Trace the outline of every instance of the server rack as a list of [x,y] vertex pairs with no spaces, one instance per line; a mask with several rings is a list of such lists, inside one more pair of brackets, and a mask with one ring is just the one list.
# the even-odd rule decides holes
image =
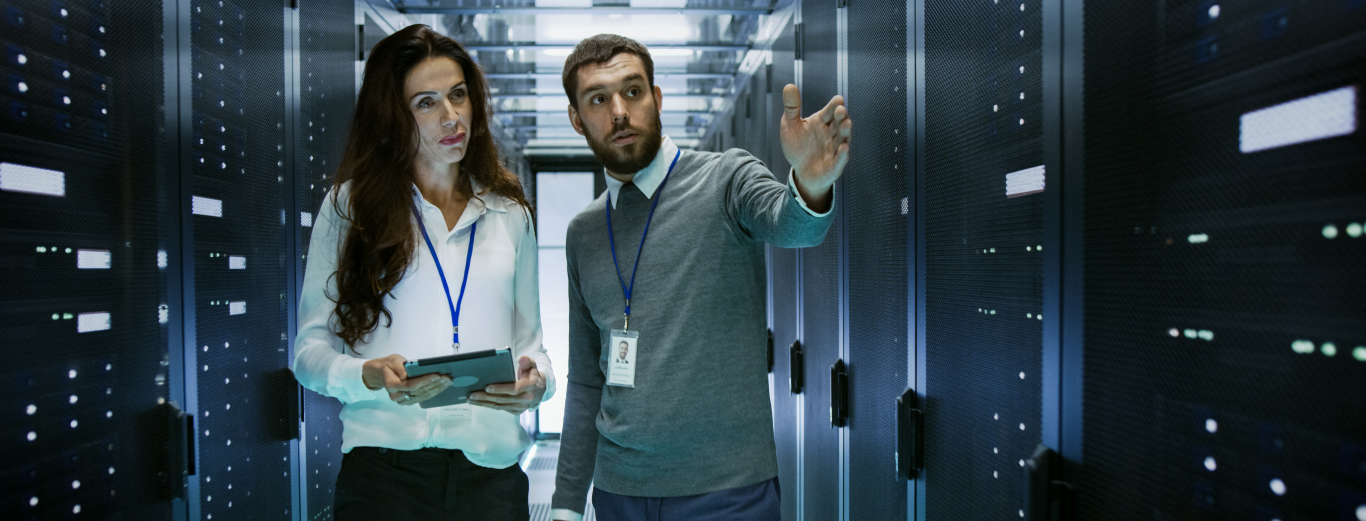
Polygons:
[[848,109],[858,129],[850,146],[858,151],[851,155],[843,187],[847,237],[843,245],[847,255],[847,296],[848,518],[852,520],[907,519],[907,485],[897,474],[897,427],[896,400],[908,387],[909,330],[907,321],[909,300],[907,243],[909,215],[906,79],[906,2],[902,0],[854,2],[847,7],[848,27],[857,29],[858,37],[848,38]]
[[925,394],[925,441],[924,508],[927,519],[999,519],[1023,512],[1023,465],[1041,439],[1042,289],[1043,200],[1039,193],[1044,187],[1042,112],[1042,3],[1025,0],[1008,2],[954,2],[924,5],[924,176],[922,217],[924,221],[924,341],[925,375],[919,390]]
[[[299,218],[296,275],[301,282],[311,239],[312,222],[326,202],[342,157],[356,99],[354,72],[361,44],[357,31],[354,0],[312,0],[299,5],[298,116],[295,157]],[[330,519],[337,474],[341,465],[342,430],[339,418],[341,401],[303,390],[301,444],[303,469],[302,484],[306,501],[303,514],[305,520]]]
[[1228,519],[1360,519],[1366,516],[1366,384],[1366,329],[1363,325],[1362,223],[1366,184],[1361,175],[1366,141],[1358,129],[1360,89],[1366,79],[1366,10],[1361,2],[1247,2],[1169,1],[1146,4],[1086,3],[1085,196],[1085,323],[1084,406],[1076,407],[1084,422],[1080,515],[1086,518]]
[[[841,259],[844,200],[834,202],[835,220],[821,245],[799,251],[800,320],[799,325],[803,356],[802,446],[803,450],[801,495],[803,519],[840,519],[843,500],[841,492],[843,448],[840,429],[833,424],[831,401],[831,367],[842,358],[842,301]],[[801,92],[803,117],[809,115],[825,106],[838,91],[839,67],[837,12],[834,2],[802,2],[802,27],[796,43],[801,47]],[[845,198],[846,180],[841,179],[835,188],[835,198]]]
[[0,44],[5,50],[0,66],[6,84],[0,95],[0,203],[4,217],[0,233],[6,291],[0,306],[8,362],[0,377],[6,387],[3,436],[8,449],[0,460],[1,505],[15,519],[65,518],[71,516],[163,518],[171,514],[170,496],[178,490],[182,475],[169,473],[166,409],[183,397],[173,353],[178,349],[177,270],[166,261],[177,241],[174,153],[165,136],[167,60],[157,36],[165,30],[163,7],[158,3],[130,5],[97,0],[86,2],[0,2]]

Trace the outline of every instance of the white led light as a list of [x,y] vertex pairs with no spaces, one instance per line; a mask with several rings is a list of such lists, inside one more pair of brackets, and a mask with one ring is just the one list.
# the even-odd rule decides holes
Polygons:
[[37,436],[35,432],[31,431],[27,433],[27,440],[30,441],[35,441]]
[[1270,481],[1269,486],[1273,493],[1279,496],[1283,496],[1287,491],[1287,487],[1283,480],[1279,478],[1274,478]]
[[1220,15],[1221,10],[1220,5],[1216,4],[1210,6],[1207,12],[1209,20],[1217,19]]
[[1023,74],[1025,72],[1025,68],[1023,65],[1019,67],[1019,73]]
[[24,65],[27,63],[28,59],[26,55],[21,53],[16,56],[16,60],[19,65]]
[[110,269],[112,264],[112,255],[110,251],[104,250],[88,250],[82,249],[77,251],[77,269]]
[[68,16],[69,14],[68,10],[64,8],[60,8],[59,11],[60,16],[64,18]]
[[65,176],[64,172],[39,168],[11,163],[0,162],[0,190],[56,196],[61,197],[65,195]]
[[229,315],[238,315],[246,313],[246,301],[234,301],[229,303]]
[[20,93],[26,93],[29,89],[28,84],[27,86],[26,82],[21,81],[17,83],[17,87]]
[[73,404],[77,403],[79,399],[77,395],[74,394],[69,396],[68,400],[69,404]]
[[98,51],[99,56],[103,58],[103,57],[107,57],[106,49],[100,48]]
[[307,212],[301,212],[301,225],[304,227],[312,227],[313,223],[313,217],[311,213]]
[[75,370],[73,369],[68,371],[68,378],[71,379],[75,379],[79,373]]
[[1168,330],[1168,334],[1172,337],[1175,338],[1180,336],[1180,331],[1176,328],[1172,328]]
[[1209,471],[1215,471],[1217,468],[1217,463],[1213,457],[1206,457],[1204,460],[1204,467]]
[[229,256],[229,269],[236,270],[246,269],[246,256]]
[[77,327],[78,333],[83,333],[108,330],[111,328],[111,314],[107,312],[95,312],[91,313],[82,313],[77,316]]
[[69,70],[63,70],[62,72],[62,76],[64,79],[68,79],[72,76]]
[[26,414],[30,416],[35,415],[37,410],[37,409],[36,405],[31,404],[26,407]]
[[1363,232],[1363,224],[1359,223],[1349,223],[1345,228],[1347,235],[1353,238],[1358,238],[1362,236]]
[[221,200],[206,197],[196,196],[192,196],[192,214],[222,218],[223,214],[223,209]]
[[[1359,521],[1366,521],[1366,504],[1358,506],[1355,511],[1356,517]],[[36,503],[36,498],[34,498],[34,499]]]
[[1308,340],[1296,340],[1292,342],[1292,349],[1295,353],[1304,354],[1314,353],[1315,349],[1315,346],[1313,342]]
[[1045,164],[1034,167],[1006,174],[1006,196],[1010,198],[1042,192],[1045,187]]
[[34,496],[30,498],[29,502],[30,506],[36,506],[39,502],[38,496]]
[[1336,226],[1332,224],[1328,224],[1323,227],[1321,232],[1323,236],[1328,239],[1332,239],[1336,238],[1338,234],[1338,230]]
[[159,250],[157,253],[157,268],[167,268],[168,258],[167,252],[163,250]]
[[1204,233],[1194,234],[1188,236],[1188,242],[1194,244],[1198,244],[1207,243],[1209,239],[1209,235]]
[[1210,418],[1205,421],[1205,429],[1210,433],[1216,433],[1218,430],[1218,424],[1216,420]]
[[1240,118],[1240,152],[1248,153],[1352,134],[1357,130],[1357,86],[1349,86],[1302,98],[1243,114]]
[[164,324],[168,323],[169,319],[169,309],[166,304],[162,304],[158,306],[158,323]]
[[1213,331],[1207,330],[1199,330],[1197,334],[1200,339],[1207,341],[1212,341],[1214,337]]
[[1183,329],[1183,333],[1186,338],[1194,339],[1198,337],[1198,332],[1193,329]]
[[1026,377],[1026,373],[1024,372],[1020,372],[1019,374],[1019,378],[1021,379],[1025,379]]
[[1366,346],[1358,346],[1353,349],[1353,358],[1361,362],[1366,362]]
[[1321,345],[1320,350],[1323,355],[1331,357],[1336,355],[1337,351],[1335,343],[1331,342],[1326,342]]

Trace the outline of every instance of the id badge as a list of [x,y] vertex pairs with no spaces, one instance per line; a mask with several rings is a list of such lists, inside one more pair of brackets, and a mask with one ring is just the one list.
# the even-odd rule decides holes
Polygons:
[[608,349],[609,369],[608,385],[622,387],[635,388],[635,379],[636,356],[638,345],[638,331],[613,329]]

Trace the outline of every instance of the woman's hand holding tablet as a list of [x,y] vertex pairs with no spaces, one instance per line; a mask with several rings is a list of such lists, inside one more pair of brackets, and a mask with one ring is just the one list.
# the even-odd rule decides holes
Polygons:
[[453,382],[449,376],[437,374],[426,375],[408,379],[404,364],[407,360],[397,353],[388,356],[366,361],[363,366],[362,378],[366,386],[372,390],[386,389],[391,400],[401,405],[414,405],[438,395]]
[[540,403],[546,390],[546,383],[544,373],[540,372],[532,358],[524,356],[518,360],[517,378],[515,382],[491,384],[482,392],[477,391],[470,394],[468,400],[470,404],[509,412],[515,414],[520,414]]

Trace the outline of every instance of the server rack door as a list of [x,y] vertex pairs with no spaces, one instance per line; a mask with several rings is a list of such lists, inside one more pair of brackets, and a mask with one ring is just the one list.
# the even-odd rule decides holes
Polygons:
[[848,39],[849,109],[858,126],[858,137],[845,174],[848,264],[849,426],[849,518],[853,520],[907,519],[906,483],[896,473],[897,434],[895,401],[907,387],[908,327],[907,207],[906,142],[905,0],[854,2],[848,8],[848,28],[857,37]]
[[1366,219],[1366,138],[1359,129],[1361,88],[1366,82],[1366,5],[1361,2],[1165,2],[1145,3],[1087,2],[1085,28],[1086,101],[1085,332],[1083,477],[1080,513],[1085,519],[1366,519],[1366,314],[1363,223]]
[[925,412],[924,511],[934,520],[1018,518],[1023,513],[1023,463],[1040,441],[1042,340],[1042,262],[1039,250],[1043,243],[1043,154],[1041,117],[1042,11],[1039,0],[1003,2],[959,1],[924,3],[925,159],[925,281]]
[[[798,493],[782,494],[782,520],[796,520],[800,493],[798,473],[801,448],[798,442],[802,426],[799,421],[797,396],[791,392],[790,380],[791,372],[790,347],[798,338],[798,321],[797,250],[769,246],[771,291],[770,313],[774,342],[773,387],[774,427],[780,485]],[[790,23],[773,45],[772,74],[768,79],[771,93],[761,111],[756,106],[756,112],[761,114],[769,134],[776,137],[783,108],[781,97],[781,87],[794,82],[793,39],[793,27]],[[766,143],[769,167],[781,183],[787,183],[790,167],[782,153],[780,142],[775,138]]]
[[[805,372],[803,443],[803,488],[801,492],[805,520],[840,519],[841,489],[841,443],[839,430],[831,424],[830,368],[841,356],[841,284],[839,266],[841,242],[840,232],[842,216],[838,216],[821,245],[801,250],[801,322]],[[837,19],[834,1],[807,1],[802,3],[802,112],[805,117],[823,108],[837,92],[838,66]],[[844,189],[843,180],[836,189],[837,198]],[[836,203],[836,212],[844,212],[843,205]]]
[[[300,281],[312,233],[312,222],[324,204],[343,154],[356,99],[354,76],[357,56],[356,27],[353,0],[314,0],[299,3],[299,99],[295,159],[300,215],[296,226],[299,231]],[[302,443],[300,447],[304,460],[304,493],[307,498],[305,520],[331,519],[335,484],[341,461],[342,430],[339,418],[341,404],[337,399],[304,390]]]
[[297,393],[287,369],[290,238],[298,216],[288,215],[290,180],[285,163],[284,46],[284,15],[279,2],[233,0],[189,2],[191,33],[191,88],[193,117],[192,168],[186,179],[193,193],[192,211],[193,241],[190,250],[194,272],[195,358],[198,400],[199,489],[198,512],[202,518],[288,517],[291,510],[290,440],[297,431],[289,415]]
[[0,98],[0,248],[4,295],[0,302],[0,334],[6,339],[3,410],[4,455],[0,457],[0,500],[7,519],[170,519],[172,512],[166,495],[182,476],[168,468],[166,403],[177,397],[169,347],[178,344],[172,271],[168,270],[178,217],[173,170],[165,136],[166,66],[163,57],[163,6],[158,2],[122,3],[96,0],[87,2],[7,1],[0,4],[0,46],[5,50],[0,72],[7,80]]

